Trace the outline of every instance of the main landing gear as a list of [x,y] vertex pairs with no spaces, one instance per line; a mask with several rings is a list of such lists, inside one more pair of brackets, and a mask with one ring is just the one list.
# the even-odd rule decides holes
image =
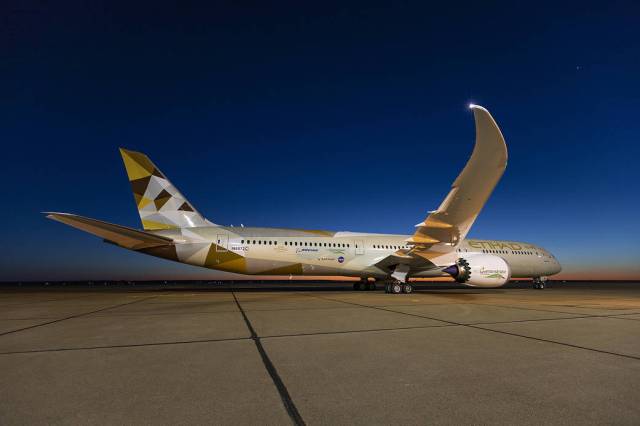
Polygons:
[[413,292],[413,286],[409,283],[404,283],[400,281],[395,281],[393,282],[389,282],[385,284],[385,293],[394,294],[400,294],[402,293],[409,294]]
[[533,288],[536,289],[545,289],[546,287],[546,285],[547,277],[534,277],[533,280]]
[[375,282],[370,282],[366,279],[364,279],[360,281],[353,284],[353,289],[356,291],[375,291],[377,288]]

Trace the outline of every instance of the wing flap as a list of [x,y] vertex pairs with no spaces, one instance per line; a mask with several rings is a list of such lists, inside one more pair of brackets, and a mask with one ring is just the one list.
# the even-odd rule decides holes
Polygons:
[[392,272],[400,265],[406,265],[411,271],[415,271],[434,268],[437,266],[425,257],[418,256],[410,251],[399,251],[395,253],[383,258],[377,262],[374,266],[387,272]]
[[174,244],[172,239],[148,233],[131,228],[102,221],[68,213],[49,212],[45,212],[47,218],[57,221],[97,236],[125,248],[136,250],[153,247],[164,246]]

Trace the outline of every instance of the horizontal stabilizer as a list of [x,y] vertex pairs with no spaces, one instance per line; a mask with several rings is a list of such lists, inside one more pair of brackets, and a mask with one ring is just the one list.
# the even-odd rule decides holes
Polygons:
[[114,243],[122,247],[135,250],[153,247],[164,246],[174,244],[172,239],[152,234],[127,227],[89,218],[67,213],[45,212],[47,218],[63,223],[97,236]]

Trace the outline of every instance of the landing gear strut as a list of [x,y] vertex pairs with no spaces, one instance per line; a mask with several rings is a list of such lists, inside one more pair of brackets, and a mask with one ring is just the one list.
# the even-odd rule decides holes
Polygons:
[[394,294],[400,294],[402,293],[409,294],[413,292],[413,286],[409,283],[403,283],[399,281],[395,281],[393,282],[389,282],[385,284],[385,293]]
[[546,288],[546,284],[547,278],[545,277],[534,277],[533,280],[533,288],[536,289],[544,289]]

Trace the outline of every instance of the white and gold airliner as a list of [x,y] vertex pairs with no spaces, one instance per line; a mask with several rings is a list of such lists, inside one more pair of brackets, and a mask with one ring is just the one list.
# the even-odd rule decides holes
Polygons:
[[412,235],[293,229],[220,226],[205,219],[187,200],[145,154],[120,149],[144,230],[139,230],[67,213],[47,212],[47,217],[95,235],[124,248],[180,262],[217,270],[249,275],[294,276],[345,276],[362,278],[354,287],[358,289],[376,289],[376,282],[384,282],[386,293],[412,293],[411,278],[448,276],[463,284],[473,287],[501,287],[512,278],[533,278],[534,288],[544,288],[547,277],[561,271],[561,265],[550,252],[539,246],[524,242],[466,239],[469,230],[505,170],[507,162],[507,148],[500,130],[489,112],[483,107],[470,105],[475,117],[476,140],[472,155],[439,207],[416,225]]

